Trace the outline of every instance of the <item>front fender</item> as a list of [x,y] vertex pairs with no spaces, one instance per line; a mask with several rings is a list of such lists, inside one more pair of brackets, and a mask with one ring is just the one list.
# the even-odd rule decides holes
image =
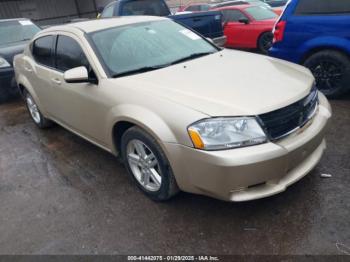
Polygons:
[[144,107],[138,105],[128,104],[121,104],[111,109],[107,117],[108,128],[107,129],[109,133],[107,135],[109,141],[108,142],[111,146],[113,153],[117,154],[117,150],[114,144],[113,132],[113,128],[115,124],[122,121],[126,121],[134,124],[138,126],[143,129],[151,135],[158,141],[162,142],[159,144],[163,147],[163,142],[171,143],[176,143],[178,142],[173,132],[166,122],[158,115],[150,110]]

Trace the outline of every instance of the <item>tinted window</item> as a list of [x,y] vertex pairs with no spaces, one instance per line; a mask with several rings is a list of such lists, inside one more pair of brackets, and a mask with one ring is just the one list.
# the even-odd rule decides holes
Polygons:
[[256,20],[258,21],[272,19],[277,17],[277,14],[270,10],[260,6],[255,6],[247,8],[244,10]]
[[102,14],[101,15],[102,18],[113,17],[114,7],[114,5],[113,5],[106,7]]
[[65,71],[76,67],[84,66],[89,69],[89,64],[87,59],[82,49],[78,43],[73,39],[69,37],[65,36],[59,36],[57,41],[56,56],[56,68],[61,71]]
[[203,11],[207,11],[211,8],[210,7],[209,5],[192,5],[190,6],[184,10],[187,11],[191,11],[196,12]]
[[247,18],[241,11],[237,10],[224,10],[222,11],[223,15],[223,21],[226,22],[237,22],[241,19],[243,18]]
[[53,67],[53,54],[52,49],[54,38],[54,36],[46,36],[36,40],[33,44],[33,55],[37,63],[48,66]]
[[247,2],[243,1],[235,1],[231,2],[230,1],[226,2],[214,5],[213,8],[216,8],[229,6],[242,5],[247,4]]
[[350,13],[350,0],[300,0],[295,12],[297,14],[305,15],[310,14],[331,14],[346,13]]
[[0,22],[0,46],[4,46],[15,43],[18,43],[30,40],[36,33],[40,31],[40,28],[35,25],[29,20],[20,20],[18,21],[14,21]]
[[133,1],[127,2],[123,4],[122,5],[122,14],[125,15],[141,15],[160,16],[166,16],[170,15],[169,9],[164,1],[154,0],[135,0]]
[[197,12],[195,11],[200,11],[200,9],[201,9],[199,5],[191,5],[193,6],[189,6],[187,9],[186,7],[186,11],[192,11]]

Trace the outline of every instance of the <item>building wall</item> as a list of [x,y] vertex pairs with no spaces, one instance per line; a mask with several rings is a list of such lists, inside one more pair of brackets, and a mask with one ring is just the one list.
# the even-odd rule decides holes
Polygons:
[[52,24],[64,23],[76,18],[83,17],[89,18],[92,17],[96,17],[96,13],[94,0],[0,0],[0,19],[24,17],[29,18],[35,21],[39,24],[45,25]]
[[[32,19],[41,25],[51,25],[63,23],[79,18],[95,18],[97,14],[97,8],[105,6],[114,0],[0,0],[0,19],[15,18],[23,17]],[[181,5],[185,5],[191,2],[208,2],[211,0],[165,0],[174,12]]]

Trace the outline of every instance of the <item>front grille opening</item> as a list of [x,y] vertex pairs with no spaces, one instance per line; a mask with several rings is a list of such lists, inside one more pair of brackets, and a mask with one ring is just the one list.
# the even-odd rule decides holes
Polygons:
[[263,183],[259,183],[254,185],[248,186],[248,189],[254,188],[266,185],[266,182],[261,182]]
[[270,140],[277,140],[286,136],[292,132],[305,125],[312,117],[318,105],[318,92],[316,88],[313,88],[309,95],[303,99],[299,101],[281,109],[276,110],[259,116],[262,122],[264,128],[269,136]]

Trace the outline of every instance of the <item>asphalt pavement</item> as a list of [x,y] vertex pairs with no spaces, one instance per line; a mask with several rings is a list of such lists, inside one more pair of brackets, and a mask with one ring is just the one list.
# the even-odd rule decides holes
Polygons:
[[[320,254],[350,254],[350,95],[343,99],[331,101],[334,113],[332,125],[327,135],[328,148],[322,160],[314,171],[283,193],[266,199],[244,203],[228,203],[206,197],[184,193],[165,203],[155,203],[144,196],[129,178],[123,165],[113,156],[58,126],[43,131],[35,128],[21,100],[0,105],[0,254],[187,254]],[[331,178],[322,178],[321,174],[330,174]]]

